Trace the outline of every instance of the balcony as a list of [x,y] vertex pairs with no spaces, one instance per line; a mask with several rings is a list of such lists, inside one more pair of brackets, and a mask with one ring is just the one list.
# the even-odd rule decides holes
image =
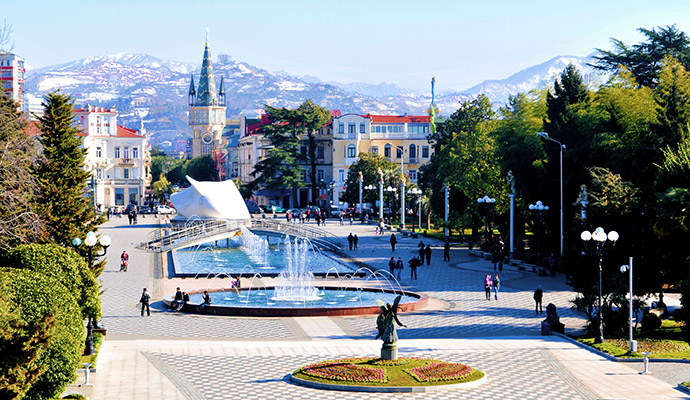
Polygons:
[[123,159],[118,159],[117,162],[118,165],[133,165],[135,164],[134,159],[128,158],[121,158]]
[[408,164],[415,164],[415,165],[419,164],[419,158],[414,157],[410,157],[408,160]]

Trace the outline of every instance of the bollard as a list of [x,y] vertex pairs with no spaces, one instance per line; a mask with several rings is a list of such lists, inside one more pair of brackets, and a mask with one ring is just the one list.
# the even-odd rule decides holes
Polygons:
[[648,370],[649,360],[648,356],[650,355],[650,352],[643,352],[642,354],[645,356],[644,361],[644,370],[639,374],[652,374],[652,372]]
[[92,386],[92,385],[89,380],[90,374],[90,365],[91,367],[92,363],[82,363],[83,367],[84,365],[85,377],[85,383],[82,385],[80,386]]

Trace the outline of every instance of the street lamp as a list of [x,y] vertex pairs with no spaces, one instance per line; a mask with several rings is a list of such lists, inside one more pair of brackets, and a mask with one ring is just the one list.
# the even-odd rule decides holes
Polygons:
[[605,244],[607,240],[613,243],[611,247],[613,247],[619,238],[619,234],[615,231],[611,231],[607,234],[602,227],[597,227],[594,232],[584,231],[581,234],[581,238],[586,244],[591,240],[595,240],[595,246],[591,251],[599,258],[598,267],[598,306],[597,319],[598,329],[597,336],[595,339],[595,343],[604,343],[603,332],[603,324],[601,316],[602,300],[602,258],[607,251],[605,248]]
[[511,260],[513,259],[514,247],[514,202],[516,194],[514,182],[515,182],[514,177],[512,171],[508,171],[507,182],[511,189],[511,193],[509,194],[510,202],[510,246],[509,255]]
[[560,148],[560,254],[562,258],[563,252],[563,241],[564,237],[563,212],[564,214],[563,205],[563,153],[566,147],[563,143],[552,138],[545,132],[537,132],[536,134],[541,137],[549,141],[554,142],[558,144]]
[[[86,237],[83,242],[88,248],[88,265],[90,269],[93,269],[94,257],[102,257],[106,255],[108,247],[110,246],[112,240],[109,236],[104,235],[99,238],[98,239],[95,233],[92,231],[87,233]],[[90,355],[95,354],[93,339],[93,326],[95,322],[90,316],[87,325],[87,334],[85,344],[85,355]],[[97,242],[102,246],[103,252],[100,254],[93,254],[93,249]],[[77,248],[82,245],[82,240],[79,238],[73,238],[72,243]]]
[[362,223],[364,220],[364,216],[362,198],[362,192],[363,176],[362,171],[359,171],[358,174],[359,194],[359,201],[360,217]]
[[[384,190],[387,192],[392,195],[398,194],[397,193],[397,188],[394,188],[390,186],[389,186]],[[394,203],[392,208],[391,206],[391,211],[394,207]],[[392,224],[392,216],[391,218],[391,226]],[[390,202],[389,205],[391,205]]]
[[543,218],[543,212],[549,210],[549,207],[543,204],[542,201],[538,201],[534,204],[531,204],[528,206],[529,210],[534,211],[537,217],[537,266],[541,268],[540,249],[540,236],[541,226]]
[[489,196],[485,195],[486,196],[476,199],[479,204],[479,205],[485,208],[486,216],[486,223],[487,233],[489,240],[491,237],[491,232],[490,234],[491,226],[489,219],[490,208],[494,203],[495,205],[496,199],[494,198],[490,198]]
[[624,272],[629,271],[629,332],[630,352],[637,352],[637,341],[633,340],[633,257],[629,257],[629,265],[622,265],[620,268],[621,273],[626,273]]
[[445,214],[444,219],[445,224],[444,225],[444,241],[447,242],[449,238],[448,220],[449,208],[449,188],[446,182],[443,187],[445,200],[444,213]]
[[[419,224],[420,230],[421,232],[421,196],[422,192],[421,189],[417,188],[413,188],[408,191],[409,194],[418,196],[417,202],[418,210]],[[413,232],[415,231],[414,220],[413,218],[413,229],[412,227]]]

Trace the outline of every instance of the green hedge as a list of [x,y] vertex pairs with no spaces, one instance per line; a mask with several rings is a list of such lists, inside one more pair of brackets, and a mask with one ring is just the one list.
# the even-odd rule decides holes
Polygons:
[[44,369],[23,396],[11,397],[32,400],[52,398],[61,394],[65,386],[76,379],[75,371],[79,366],[85,339],[85,330],[80,308],[75,297],[60,281],[47,275],[30,270],[7,268],[0,268],[0,292],[4,293],[8,309],[3,311],[20,318],[22,323],[28,326],[45,321],[49,316],[54,319],[46,342],[36,344],[43,347],[35,359],[18,365],[1,365],[12,360],[5,356],[7,352],[18,349],[0,349],[0,380],[10,374],[40,366]]
[[101,308],[99,286],[95,278],[83,258],[73,251],[55,244],[29,244],[15,247],[6,253],[0,260],[0,265],[11,268],[28,269],[50,276],[61,283],[68,291],[74,295],[82,311],[83,318],[91,318],[98,319],[101,315]]

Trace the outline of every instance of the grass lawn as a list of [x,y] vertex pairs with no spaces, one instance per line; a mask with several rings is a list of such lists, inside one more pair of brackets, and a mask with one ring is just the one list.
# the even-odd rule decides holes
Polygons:
[[325,361],[305,366],[295,371],[293,375],[298,378],[316,382],[344,385],[365,386],[387,386],[394,387],[447,385],[474,381],[483,377],[483,372],[462,364],[445,362],[431,359],[403,358],[393,361],[389,361],[371,357],[356,358]]
[[82,355],[81,359],[81,363],[90,363],[94,364],[89,368],[95,368],[96,359],[101,346],[103,341],[103,334],[94,331],[93,335],[95,354],[91,355]]
[[682,336],[682,323],[670,319],[662,321],[662,327],[650,333],[640,332],[634,336],[638,343],[638,352],[629,352],[629,339],[625,338],[606,338],[606,343],[595,344],[593,338],[579,338],[578,341],[598,349],[616,357],[627,358],[643,358],[642,352],[651,352],[649,358],[690,359],[690,345],[686,342],[680,339]]

